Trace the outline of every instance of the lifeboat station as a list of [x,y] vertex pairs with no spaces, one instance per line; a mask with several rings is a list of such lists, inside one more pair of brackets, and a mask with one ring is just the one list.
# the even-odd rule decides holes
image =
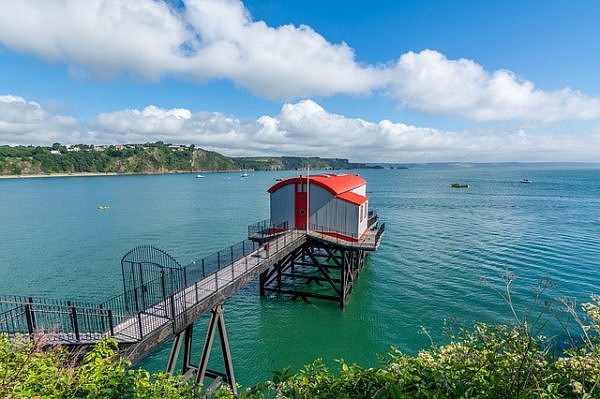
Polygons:
[[362,268],[369,253],[378,249],[386,224],[380,224],[377,213],[369,209],[369,202],[366,193],[367,182],[356,174],[317,174],[319,175],[301,176],[279,181],[267,190],[270,195],[270,217],[268,230],[255,229],[248,232],[251,238],[261,240],[268,250],[270,240],[290,230],[303,233],[305,240],[303,244],[272,265],[260,275],[260,295],[268,293],[285,294],[304,299],[313,298],[337,301],[341,307],[345,306],[357,275]]

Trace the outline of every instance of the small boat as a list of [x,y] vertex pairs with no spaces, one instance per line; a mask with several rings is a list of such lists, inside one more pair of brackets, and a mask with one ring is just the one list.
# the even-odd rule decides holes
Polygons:
[[246,172],[243,173],[239,176],[243,177],[241,178],[248,177],[248,173],[244,173]]
[[463,183],[452,183],[451,186],[453,188],[469,188],[469,184]]
[[102,211],[110,209],[110,206],[106,205],[107,204],[102,204],[97,207],[98,210],[104,210]]
[[283,181],[284,179],[279,177],[274,179],[276,180],[274,181]]
[[519,181],[521,182],[519,183],[528,184],[532,182],[528,179],[523,179]]
[[196,178],[205,178],[205,176],[200,174],[196,175]]

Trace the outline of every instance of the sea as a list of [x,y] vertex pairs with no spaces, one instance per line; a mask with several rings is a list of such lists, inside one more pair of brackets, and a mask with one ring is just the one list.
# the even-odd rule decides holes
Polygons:
[[[238,382],[246,387],[271,377],[273,372],[289,366],[292,371],[319,358],[336,371],[338,360],[373,367],[393,347],[411,355],[434,344],[444,344],[457,326],[470,326],[475,322],[514,323],[513,306],[519,319],[544,313],[546,335],[559,339],[566,334],[558,319],[566,317],[559,299],[564,297],[577,308],[593,294],[600,294],[600,165],[566,164],[448,164],[444,165],[413,165],[407,169],[360,169],[337,173],[359,173],[366,181],[370,205],[387,225],[381,248],[370,256],[356,281],[348,305],[342,310],[337,303],[317,300],[308,303],[275,296],[260,297],[256,280],[225,303],[225,318]],[[100,302],[122,290],[120,259],[130,248],[147,243],[167,251],[185,265],[246,238],[248,225],[269,217],[269,198],[266,190],[278,179],[299,175],[298,171],[252,172],[244,178],[238,173],[208,173],[200,180],[193,174],[9,179],[0,180],[0,295],[10,294]],[[164,371],[170,347],[169,341],[139,364],[153,371]],[[193,361],[197,362],[204,338],[207,316],[196,322]],[[222,364],[218,348],[212,352],[210,366],[218,370]],[[451,183],[467,183],[470,188],[452,189]],[[507,284],[510,289],[510,302],[507,298]],[[110,209],[97,209],[105,203]]]

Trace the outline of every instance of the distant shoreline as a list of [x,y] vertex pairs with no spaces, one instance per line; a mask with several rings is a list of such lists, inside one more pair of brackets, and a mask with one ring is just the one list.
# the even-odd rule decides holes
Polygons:
[[18,179],[41,178],[80,177],[114,176],[132,176],[155,175],[185,174],[210,173],[218,173],[241,172],[245,170],[239,170],[208,171],[176,171],[154,172],[125,172],[121,173],[117,172],[85,172],[63,173],[41,174],[6,175],[0,175],[0,179]]

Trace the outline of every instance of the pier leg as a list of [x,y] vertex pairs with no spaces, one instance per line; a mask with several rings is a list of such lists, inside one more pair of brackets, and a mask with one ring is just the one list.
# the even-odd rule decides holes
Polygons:
[[182,374],[185,374],[193,367],[190,362],[191,356],[192,344],[193,328],[194,324],[190,324],[190,325],[186,327],[184,335],[184,352],[182,370]]
[[175,336],[175,337],[169,358],[166,370],[167,373],[172,374],[174,373],[181,346],[183,339],[183,332],[181,332]]
[[[237,391],[233,369],[233,365],[223,317],[223,306],[219,305],[211,310],[211,317],[197,372],[195,382],[198,385],[203,384],[205,376],[211,376],[223,377],[230,386],[234,394],[237,394]],[[218,329],[226,375],[216,372],[207,369],[210,353],[213,344],[215,333]]]

